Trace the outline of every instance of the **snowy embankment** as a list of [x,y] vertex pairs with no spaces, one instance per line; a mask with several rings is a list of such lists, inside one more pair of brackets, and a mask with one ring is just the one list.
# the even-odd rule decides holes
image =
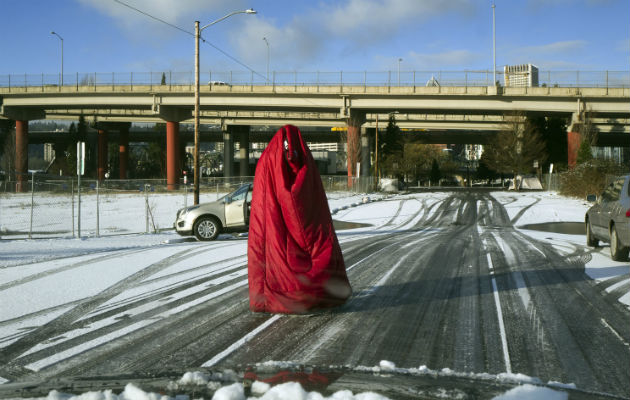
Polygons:
[[[336,390],[331,396],[327,397],[316,391],[308,391],[298,382],[286,382],[275,385],[256,380],[252,382],[249,388],[251,396],[247,396],[244,384],[238,381],[231,384],[222,381],[227,378],[233,381],[239,378],[230,370],[211,374],[203,372],[187,372],[177,381],[171,381],[167,388],[170,393],[203,392],[207,390],[214,392],[212,400],[386,400],[390,398],[374,392],[363,392],[356,394],[347,389]],[[448,386],[440,387],[441,379],[462,378],[478,381],[483,389],[487,383],[489,389],[494,382],[514,387],[492,398],[496,400],[513,399],[523,400],[530,399],[557,400],[568,399],[570,390],[578,390],[573,384],[567,385],[556,382],[548,382],[546,385],[538,379],[521,374],[502,373],[498,375],[466,373],[456,373],[447,368],[437,371],[421,366],[419,368],[407,369],[396,368],[395,364],[383,359],[378,366],[371,367],[359,366],[351,370],[358,372],[416,377],[429,376],[437,381],[427,393],[420,391],[417,395],[426,394],[433,399],[438,392],[440,398],[463,398],[464,393]],[[173,397],[151,392],[146,392],[132,383],[128,383],[120,394],[116,394],[111,390],[86,392],[80,395],[72,395],[52,390],[46,398],[32,398],[32,400],[185,400],[191,398],[186,394],[180,394]],[[262,367],[283,368],[290,368],[289,362],[263,362]]]
[[[582,200],[561,196],[553,192],[525,192],[521,193],[509,192],[493,192],[492,195],[505,207],[512,222],[518,227],[535,224],[561,222],[567,222],[584,223],[585,214],[592,204]],[[545,232],[520,228],[523,233],[535,239],[548,242],[558,251],[567,255],[586,250],[584,258],[586,274],[606,288],[606,292],[611,292],[621,287],[630,285],[630,267],[627,262],[614,262],[610,257],[608,243],[603,243],[597,248],[592,249],[586,247],[586,239],[584,234],[567,234],[552,232]],[[618,300],[630,307],[630,293],[626,291]]]

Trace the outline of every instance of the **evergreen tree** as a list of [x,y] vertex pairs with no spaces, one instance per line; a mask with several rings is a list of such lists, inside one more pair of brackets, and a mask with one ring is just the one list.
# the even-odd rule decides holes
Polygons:
[[394,114],[390,114],[388,123],[382,142],[382,153],[385,158],[392,155],[400,155],[403,150],[403,142],[400,128],[397,126]]
[[439,165],[436,159],[433,159],[431,169],[430,178],[431,182],[433,185],[438,184],[442,176]]
[[588,140],[583,140],[578,150],[577,158],[577,162],[578,164],[582,164],[591,161],[593,158],[592,152],[592,148]]

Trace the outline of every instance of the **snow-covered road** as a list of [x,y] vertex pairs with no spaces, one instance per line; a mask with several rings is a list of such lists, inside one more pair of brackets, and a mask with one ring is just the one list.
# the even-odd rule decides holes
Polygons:
[[[276,360],[292,361],[312,365],[377,365],[382,360],[391,360],[401,368],[449,368],[458,372],[521,373],[549,381],[574,383],[580,388],[626,396],[630,391],[630,332],[628,307],[624,303],[630,284],[627,264],[612,262],[604,249],[589,249],[583,246],[584,237],[521,230],[514,227],[537,222],[580,221],[588,205],[546,193],[515,194],[476,192],[441,192],[401,196],[339,210],[334,219],[373,225],[338,232],[354,294],[348,303],[336,310],[304,316],[253,314],[248,311],[246,257],[246,238],[225,237],[214,243],[198,243],[169,234],[81,240],[17,241],[0,243],[2,254],[12,254],[0,272],[0,379],[11,381],[81,375],[93,375],[201,367],[235,367]],[[58,249],[47,255],[36,249],[40,244]],[[331,209],[340,208],[351,200],[331,201]],[[28,263],[18,262],[20,253]]]

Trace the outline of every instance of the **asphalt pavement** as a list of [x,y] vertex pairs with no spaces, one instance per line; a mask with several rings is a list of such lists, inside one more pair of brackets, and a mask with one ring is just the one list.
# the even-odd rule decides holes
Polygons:
[[[423,208],[404,223],[394,223],[348,235],[338,232],[353,292],[351,299],[340,308],[303,315],[252,314],[248,309],[245,255],[237,254],[215,274],[186,281],[152,295],[147,294],[101,310],[99,306],[169,265],[226,243],[189,244],[168,258],[143,270],[36,329],[0,351],[0,376],[12,381],[170,370],[193,370],[198,367],[243,369],[247,366],[270,361],[291,361],[314,366],[374,366],[387,359],[402,368],[450,369],[459,372],[490,373],[519,373],[549,381],[574,383],[578,388],[630,397],[630,311],[605,293],[584,272],[590,249],[579,248],[567,256],[548,243],[532,239],[515,229],[504,207],[487,192],[454,192],[444,199]],[[113,317],[117,320],[87,334],[53,342],[66,333]],[[84,345],[86,350],[55,362],[55,356]],[[24,354],[40,343],[48,343],[39,350]],[[419,201],[410,195],[405,201]],[[126,335],[114,334],[129,329]],[[125,251],[115,255],[123,259]]]

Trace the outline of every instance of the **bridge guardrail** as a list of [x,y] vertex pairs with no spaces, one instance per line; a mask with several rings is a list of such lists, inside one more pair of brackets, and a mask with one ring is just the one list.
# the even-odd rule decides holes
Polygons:
[[[481,71],[399,71],[341,71],[335,72],[309,71],[271,71],[268,78],[258,73],[244,71],[212,71],[200,72],[200,83],[204,86],[299,86],[380,87],[416,87],[437,84],[441,86],[474,87],[485,87],[492,86],[492,71],[487,70]],[[10,74],[0,75],[0,88],[59,88],[63,85],[64,90],[104,87],[119,87],[148,86],[154,88],[162,87],[187,86],[192,90],[194,85],[194,73],[189,72],[162,71],[164,72],[135,72],[81,73],[63,74],[63,80],[61,74]],[[626,71],[544,71],[539,71],[539,87],[577,87],[630,88],[630,74]],[[497,80],[503,83],[503,72],[497,72]]]

